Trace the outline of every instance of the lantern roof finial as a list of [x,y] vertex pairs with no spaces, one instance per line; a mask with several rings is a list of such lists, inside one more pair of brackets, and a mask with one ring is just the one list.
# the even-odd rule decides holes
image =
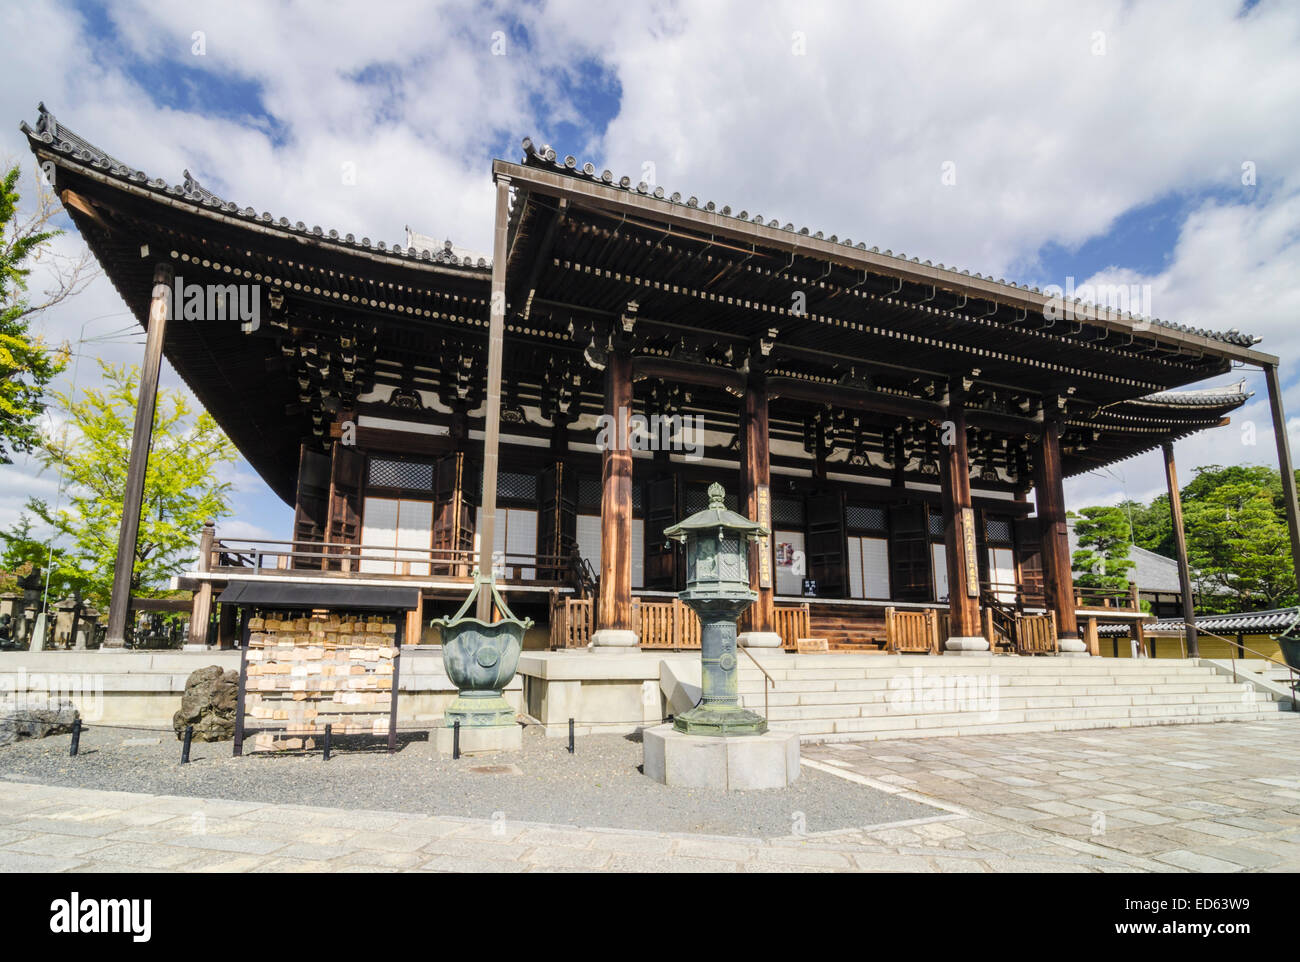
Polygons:
[[708,489],[708,496],[709,500],[708,509],[725,509],[725,489],[720,483],[714,482]]

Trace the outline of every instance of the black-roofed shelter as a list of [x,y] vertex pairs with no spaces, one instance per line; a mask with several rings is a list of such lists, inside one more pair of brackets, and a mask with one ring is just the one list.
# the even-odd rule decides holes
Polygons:
[[[72,220],[148,335],[142,391],[151,393],[163,353],[273,491],[295,508],[294,529],[283,542],[240,542],[207,532],[198,565],[181,582],[195,589],[195,626],[206,625],[213,591],[240,581],[280,578],[419,586],[427,618],[470,588],[473,567],[492,564],[515,608],[544,610],[554,648],[601,643],[602,632],[636,632],[644,648],[690,644],[674,595],[684,584],[681,549],[662,532],[705,504],[712,481],[741,492],[733,508],[773,530],[749,565],[758,599],[743,626],[753,643],[795,646],[802,635],[843,648],[884,643],[886,612],[938,611],[945,651],[1015,648],[1018,619],[1049,612],[1060,652],[1081,652],[1078,611],[1101,606],[1122,612],[1125,597],[1083,597],[1072,585],[1062,479],[1163,446],[1176,507],[1172,441],[1223,423],[1249,396],[1242,387],[1183,390],[1245,364],[1267,373],[1295,557],[1300,540],[1275,357],[1258,351],[1251,335],[1196,330],[1058,298],[1047,293],[632,182],[525,141],[522,162],[495,161],[496,210],[493,259],[361,238],[291,221],[216,197],[188,175],[174,186],[126,166],[65,128],[42,106],[36,127],[22,126]],[[128,601],[115,592],[109,640],[120,639]],[[122,550],[130,552],[138,510],[129,489]],[[187,320],[181,299],[195,284],[207,308]],[[142,481],[148,420],[131,466]],[[256,319],[221,309],[251,297]]]

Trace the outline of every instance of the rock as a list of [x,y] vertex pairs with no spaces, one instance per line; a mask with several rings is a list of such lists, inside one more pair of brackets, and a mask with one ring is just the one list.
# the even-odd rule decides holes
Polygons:
[[18,701],[12,699],[0,702],[0,747],[19,740],[41,738],[52,735],[70,733],[80,714],[72,702],[64,700],[48,700],[29,697]]
[[197,741],[221,741],[233,738],[235,726],[238,689],[238,671],[224,670],[219,666],[209,666],[195,671],[188,677],[180,709],[173,715],[173,726],[179,740],[183,739],[186,726],[194,725],[193,739]]

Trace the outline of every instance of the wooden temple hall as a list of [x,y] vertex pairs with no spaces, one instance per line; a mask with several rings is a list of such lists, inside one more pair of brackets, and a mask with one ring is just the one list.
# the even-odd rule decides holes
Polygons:
[[[1265,371],[1276,425],[1284,424],[1275,357],[1256,350],[1257,337],[1193,329],[1058,298],[1038,290],[632,181],[525,140],[521,162],[494,161],[495,219],[491,258],[407,238],[371,239],[294,221],[217,197],[187,173],[179,185],[152,178],[79,138],[42,107],[35,127],[22,126],[72,220],[147,333],[141,410],[150,409],[163,354],[274,492],[296,510],[282,541],[237,541],[209,528],[182,586],[194,590],[193,641],[204,642],[221,591],[236,584],[323,586],[325,601],[401,586],[419,600],[407,611],[405,639],[437,642],[428,621],[459,606],[476,567],[491,565],[514,610],[538,621],[528,647],[666,648],[698,646],[698,623],[674,598],[686,575],[681,549],[663,530],[706,504],[709,484],[721,482],[735,509],[770,527],[771,537],[751,550],[751,583],[759,598],[740,625],[748,644],[889,650],[1085,652],[1095,622],[1140,623],[1135,593],[1077,591],[1072,579],[1062,481],[1163,446],[1174,495],[1173,441],[1219,425],[1250,396],[1240,387],[1186,389],[1245,365]],[[119,557],[131,557],[149,429],[138,426]],[[1275,434],[1289,502],[1292,544],[1299,548],[1286,432]],[[114,595],[108,643],[121,635],[131,600],[125,582]]]

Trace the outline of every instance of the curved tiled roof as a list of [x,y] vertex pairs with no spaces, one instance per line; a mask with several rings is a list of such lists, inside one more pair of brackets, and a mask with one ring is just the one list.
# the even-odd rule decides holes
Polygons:
[[1245,380],[1243,379],[1232,385],[1200,389],[1163,391],[1141,397],[1126,403],[1135,404],[1156,405],[1170,407],[1218,407],[1227,405],[1238,406],[1254,395],[1245,390]]
[[448,241],[442,250],[430,251],[395,243],[390,246],[381,241],[373,244],[368,236],[359,240],[351,233],[340,235],[337,230],[326,230],[319,226],[307,227],[302,221],[292,222],[286,217],[275,218],[268,212],[257,213],[252,207],[241,208],[235,203],[224,200],[202,186],[188,170],[184,171],[182,183],[173,185],[124,164],[59,123],[41,102],[35,129],[24,121],[19,127],[29,138],[72,160],[161,195],[190,202],[195,206],[208,209],[228,216],[278,229],[290,234],[304,235],[348,249],[437,264],[487,271],[491,268],[485,258],[457,257],[452,251],[452,244]]
[[[1300,606],[1279,609],[1229,614],[1201,615],[1196,617],[1196,625],[1198,629],[1210,632],[1248,633],[1269,632],[1281,632],[1293,623],[1300,615]],[[1181,619],[1164,619],[1146,626],[1145,631],[1175,633],[1185,631],[1185,622]]]
[[[684,199],[678,191],[668,195],[662,186],[652,186],[643,181],[634,184],[629,176],[616,177],[609,169],[599,171],[589,162],[580,164],[572,154],[559,159],[555,150],[548,145],[536,146],[531,138],[525,137],[522,142],[525,164],[553,170],[672,203],[814,238],[877,254],[882,254],[904,261],[948,271],[958,283],[962,277],[969,277],[1036,294],[1043,294],[1039,288],[1008,281],[1003,278],[994,280],[991,276],[939,264],[887,250],[867,246],[864,242],[855,243],[848,237],[841,239],[836,235],[825,236],[822,231],[811,232],[807,226],[796,229],[793,223],[788,222],[783,225],[775,218],[765,220],[762,214],[741,210],[735,213],[729,205],[720,206],[711,201],[701,202],[695,195]],[[1132,321],[1143,321],[1170,330],[1199,336],[1243,347],[1251,347],[1261,341],[1260,337],[1233,330],[1222,332],[1173,323],[1156,318],[1142,318],[1123,311],[1122,316]]]

